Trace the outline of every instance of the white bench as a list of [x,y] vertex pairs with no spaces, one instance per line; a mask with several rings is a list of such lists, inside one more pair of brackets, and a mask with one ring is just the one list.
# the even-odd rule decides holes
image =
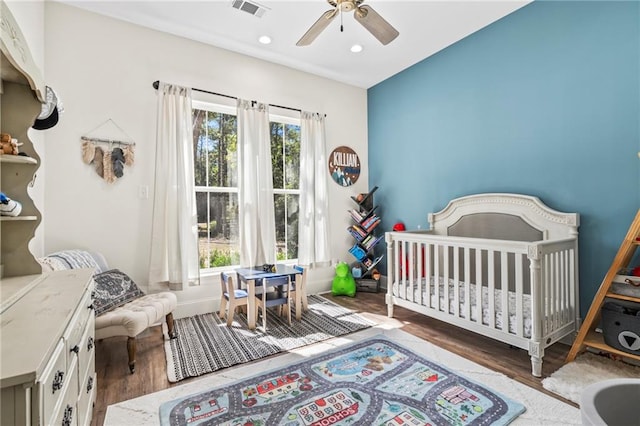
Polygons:
[[[97,316],[95,320],[95,338],[99,340],[119,336],[127,336],[128,365],[131,373],[135,372],[136,352],[136,336],[148,328],[166,319],[169,338],[174,339],[175,335],[172,312],[177,305],[177,299],[175,294],[171,292],[158,293],[143,295],[114,309]],[[105,272],[110,269],[105,259],[101,254],[82,250],[67,250],[51,254],[39,260],[45,270],[52,270],[86,268],[94,268],[97,273]]]

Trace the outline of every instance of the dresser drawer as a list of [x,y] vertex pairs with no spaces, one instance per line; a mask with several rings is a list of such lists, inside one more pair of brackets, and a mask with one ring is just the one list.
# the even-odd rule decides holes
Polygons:
[[96,380],[97,376],[94,370],[92,362],[92,367],[82,383],[79,390],[78,404],[78,425],[81,426],[90,425],[92,417],[93,404],[95,400],[97,385]]
[[[38,383],[41,400],[42,414],[41,418],[45,420],[44,424],[48,424],[48,419],[51,419],[57,407],[61,402],[66,384],[71,380],[71,373],[67,370],[66,361],[65,345],[63,340],[59,340],[58,344],[51,357]],[[77,378],[75,378],[76,383],[74,387],[77,388]]]
[[61,399],[61,403],[57,408],[56,414],[50,419],[45,418],[44,425],[63,426],[77,426],[78,422],[77,401],[78,401],[77,370],[77,361],[74,359],[70,369],[72,371],[70,379],[66,384],[63,395]]
[[74,313],[70,322],[63,335],[63,339],[65,340],[67,357],[69,364],[71,361],[71,357],[76,354],[78,354],[81,348],[81,341],[89,319],[94,317],[93,302],[91,291],[90,288],[84,295],[80,303]]
[[[95,349],[95,319],[93,315],[91,315],[86,325],[81,339],[79,344],[78,359],[78,367],[79,373],[78,377],[80,381],[84,380],[91,363],[94,364]],[[82,389],[82,382],[79,383],[80,389]]]

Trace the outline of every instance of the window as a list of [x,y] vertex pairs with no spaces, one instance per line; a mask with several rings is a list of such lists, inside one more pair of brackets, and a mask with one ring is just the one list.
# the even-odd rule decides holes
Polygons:
[[[237,120],[234,108],[194,101],[193,108],[194,173],[198,223],[198,236],[201,269],[224,267],[239,264],[238,193],[237,132]],[[298,120],[272,115],[270,125],[276,235],[276,256],[278,261],[297,259],[298,243],[298,217],[300,150],[300,128]]]

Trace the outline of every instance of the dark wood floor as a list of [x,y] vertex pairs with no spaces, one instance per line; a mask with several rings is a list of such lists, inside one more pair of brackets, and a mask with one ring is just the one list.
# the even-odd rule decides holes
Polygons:
[[[126,338],[113,338],[98,342],[96,347],[97,395],[93,416],[92,425],[103,425],[107,406],[112,404],[185,383],[199,378],[187,379],[175,384],[169,383],[166,374],[166,365],[161,327],[154,327],[137,338],[137,361],[135,374],[130,374],[127,365]],[[532,377],[530,359],[526,351],[513,348],[508,345],[464,330],[396,306],[393,317],[403,323],[402,330],[503,374],[542,392],[558,397],[542,388],[541,378]],[[386,320],[386,306],[384,302],[384,294],[359,293],[355,298],[324,296],[355,311],[364,313],[371,318]],[[546,350],[543,365],[543,377],[547,376],[562,366],[570,347],[560,344],[556,344]],[[565,402],[576,406],[569,401],[559,398]]]

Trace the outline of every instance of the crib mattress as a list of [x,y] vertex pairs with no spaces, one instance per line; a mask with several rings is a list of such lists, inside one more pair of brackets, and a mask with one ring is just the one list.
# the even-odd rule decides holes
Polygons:
[[[531,309],[531,296],[527,294],[523,294],[523,331],[524,337],[531,338],[531,326],[532,322]],[[517,334],[516,330],[517,318],[515,313],[516,309],[516,293],[509,291],[508,298],[509,309],[508,331],[512,334]],[[495,324],[497,329],[503,330],[502,299],[500,288],[494,291],[494,301],[495,311],[494,316]],[[431,285],[426,285],[426,279],[422,278],[422,298],[420,299],[418,293],[417,283],[414,283],[413,294],[413,300],[422,300],[424,306],[427,306],[428,300],[426,290],[430,288],[431,301],[435,294],[433,283],[433,278],[431,278]],[[490,314],[488,304],[488,287],[482,287],[482,324],[488,325]],[[459,307],[460,317],[466,318],[467,306],[467,299],[465,295],[465,283],[459,282],[459,297],[460,295]],[[471,321],[477,322],[477,301],[475,284],[470,284],[471,302]],[[454,292],[455,282],[449,278],[448,288],[449,296],[449,313],[453,314],[455,310]],[[440,276],[439,281],[440,306],[445,305],[444,290],[444,278]],[[392,290],[394,296],[398,296],[398,283],[394,281]],[[444,312],[444,308],[439,310]],[[409,290],[407,283],[407,290]]]

